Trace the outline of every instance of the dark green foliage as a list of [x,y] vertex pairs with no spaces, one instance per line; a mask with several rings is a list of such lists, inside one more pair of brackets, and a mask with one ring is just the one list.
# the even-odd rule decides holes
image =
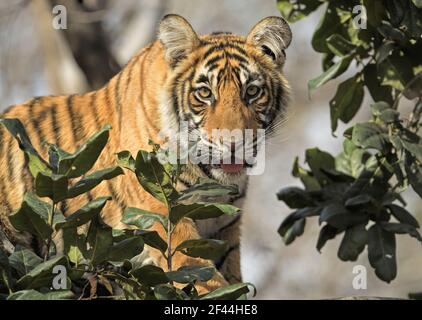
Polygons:
[[[172,271],[172,257],[176,251],[194,257],[216,259],[226,251],[226,245],[223,241],[202,239],[185,241],[176,248],[169,247],[172,233],[177,224],[185,218],[206,219],[226,214],[236,214],[239,210],[231,205],[208,202],[214,198],[235,194],[237,190],[232,186],[223,186],[212,180],[203,179],[191,188],[179,194],[175,187],[178,175],[183,168],[179,165],[162,165],[157,158],[155,145],[153,152],[140,151],[135,161],[128,152],[119,153],[117,158],[118,166],[90,172],[105,147],[111,127],[107,126],[93,136],[74,153],[67,152],[54,145],[49,145],[49,159],[44,161],[33,147],[21,123],[15,119],[0,119],[1,123],[14,135],[28,159],[28,164],[35,179],[35,193],[27,193],[20,209],[10,216],[10,221],[16,230],[29,233],[44,245],[45,253],[42,258],[32,251],[18,246],[9,257],[0,250],[0,297],[15,300],[31,299],[36,300],[84,298],[146,299],[239,299],[249,292],[248,283],[231,286],[200,296],[193,285],[199,281],[209,281],[216,272],[214,267],[187,266]],[[166,216],[136,208],[127,208],[122,214],[122,222],[132,229],[114,230],[102,221],[101,212],[111,198],[106,196],[93,199],[67,217],[58,209],[61,202],[89,192],[103,181],[111,179],[124,173],[122,167],[133,171],[142,186],[152,195],[166,204],[170,214]],[[143,265],[138,256],[143,252],[145,245],[158,249],[168,262],[169,272],[152,265]],[[53,290],[52,284],[56,275],[53,270],[57,266],[63,266],[67,272],[66,290]],[[167,239],[163,239],[156,231],[148,230],[156,223],[162,224],[167,233]],[[184,289],[176,288],[175,283],[184,284]]]
[[[418,221],[404,208],[405,204],[400,194],[410,186],[422,198],[422,140],[420,133],[422,106],[422,59],[420,54],[422,47],[422,13],[420,1],[403,0],[397,1],[372,0],[302,1],[278,0],[280,11],[291,22],[302,19],[322,5],[325,7],[319,24],[312,37],[312,45],[315,51],[323,53],[323,73],[308,83],[309,89],[313,90],[344,73],[353,62],[358,68],[354,75],[340,83],[333,98],[329,103],[332,133],[336,131],[339,120],[345,123],[350,122],[361,108],[366,87],[374,102],[370,107],[372,118],[367,122],[355,124],[344,132],[343,152],[335,157],[327,153],[314,148],[306,151],[306,160],[310,170],[301,167],[297,158],[292,173],[302,181],[304,188],[284,188],[277,196],[295,211],[287,217],[279,228],[279,232],[287,245],[303,233],[306,217],[319,216],[319,221],[322,226],[316,248],[321,251],[327,241],[344,232],[337,256],[343,261],[355,261],[367,246],[369,262],[380,279],[390,283],[397,275],[396,256],[396,234],[407,234],[421,241]],[[362,4],[368,13],[367,28],[356,28],[353,7]],[[407,98],[414,107],[410,116],[403,115],[399,110],[400,99]]]

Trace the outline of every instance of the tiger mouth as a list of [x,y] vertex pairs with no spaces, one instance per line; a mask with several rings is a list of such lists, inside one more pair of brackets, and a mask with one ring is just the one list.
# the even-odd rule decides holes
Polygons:
[[200,163],[199,165],[202,170],[208,175],[211,171],[212,169],[216,170],[221,169],[224,173],[229,174],[233,174],[233,175],[241,173],[244,169],[253,167],[253,165],[243,160],[240,161],[236,159],[231,159],[231,161],[221,161],[220,163],[216,164],[206,164]]

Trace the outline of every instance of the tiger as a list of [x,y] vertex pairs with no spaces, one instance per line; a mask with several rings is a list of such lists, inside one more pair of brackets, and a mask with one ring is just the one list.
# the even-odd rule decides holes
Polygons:
[[[275,16],[264,18],[253,27],[247,36],[239,36],[229,32],[217,32],[199,36],[185,18],[175,14],[163,16],[158,28],[157,39],[140,50],[117,75],[99,90],[81,94],[36,97],[24,103],[11,106],[2,114],[1,118],[17,118],[23,123],[34,146],[43,157],[47,157],[46,142],[58,145],[62,150],[74,150],[89,137],[100,130],[106,123],[112,126],[108,143],[92,170],[112,166],[116,161],[116,153],[123,150],[136,154],[140,149],[151,150],[151,141],[158,144],[163,143],[162,131],[177,135],[181,121],[186,121],[190,129],[201,132],[201,139],[210,140],[214,129],[264,130],[268,135],[273,134],[284,117],[288,105],[290,88],[283,72],[286,56],[285,51],[291,43],[292,35],[289,25],[283,18]],[[238,216],[204,220],[203,224],[184,217],[174,231],[171,244],[173,248],[185,240],[210,237],[227,241],[228,249],[224,256],[217,261],[190,257],[177,251],[172,259],[174,270],[183,266],[212,266],[218,270],[211,280],[195,284],[199,293],[205,293],[228,284],[241,282],[240,250],[241,212]],[[33,183],[25,158],[14,138],[2,127],[0,131],[0,228],[14,244],[35,248],[34,239],[15,230],[8,220],[8,216],[19,208],[26,192],[31,190]],[[95,197],[109,195],[113,198],[102,211],[104,222],[114,228],[124,228],[122,213],[126,207],[134,207],[167,215],[166,207],[141,187],[134,175],[126,174],[102,183],[89,193],[63,203],[61,210],[67,216]],[[241,207],[248,185],[246,163],[213,164],[188,162],[178,181],[177,188],[183,190],[195,184],[199,178],[211,178],[221,183],[238,185],[239,193],[227,201]],[[167,270],[167,263],[158,250],[148,247],[148,256],[152,263]],[[164,228],[158,223],[151,228],[166,240]],[[209,142],[219,147],[218,143]]]

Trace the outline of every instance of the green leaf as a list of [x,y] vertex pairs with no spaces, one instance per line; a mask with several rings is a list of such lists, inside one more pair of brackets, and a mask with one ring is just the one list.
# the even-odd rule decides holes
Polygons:
[[337,125],[338,119],[342,120],[344,123],[348,123],[355,116],[359,109],[363,100],[364,94],[363,84],[358,75],[357,75],[341,83],[337,88],[336,93],[334,97],[330,102],[331,124],[331,128],[333,132],[337,129]]
[[76,197],[93,189],[97,186],[102,182],[106,180],[110,180],[120,175],[124,174],[122,169],[119,167],[112,167],[101,170],[97,171],[85,177],[80,180],[73,186],[68,190],[67,198],[72,198]]
[[345,207],[339,204],[331,203],[325,206],[321,212],[319,221],[320,223],[325,222],[334,227],[338,229],[342,229],[359,224],[369,221],[367,215],[359,212],[353,212],[348,211]]
[[375,64],[367,64],[364,69],[364,75],[365,85],[368,89],[374,101],[386,101],[391,104],[393,103],[392,90],[391,86],[380,85],[383,79],[378,73],[377,68]]
[[[420,71],[414,71],[415,75],[415,76],[411,81],[406,84],[406,88],[404,89],[403,94],[407,99],[411,100],[422,96],[422,73],[417,74],[415,73],[420,72],[421,65],[418,66],[419,70]],[[417,103],[422,104],[421,100]]]
[[405,160],[405,168],[406,172],[409,182],[416,193],[421,197],[422,197],[422,166],[418,163],[414,157],[413,157],[408,153],[406,153]]
[[256,294],[256,290],[254,286],[252,284],[248,283],[237,283],[239,284],[235,284],[220,288],[217,289],[205,295],[200,298],[202,300],[235,300],[246,294],[250,291],[249,286],[253,287],[254,288],[254,292],[253,296],[257,295]]
[[293,208],[301,208],[309,206],[311,207],[316,205],[309,192],[304,190],[297,187],[287,187],[280,190],[277,194],[278,200],[284,201],[288,207]]
[[319,87],[331,80],[337,77],[346,71],[352,60],[352,55],[342,57],[328,69],[319,76],[313,79],[308,82],[308,90],[310,91]]
[[209,280],[213,277],[217,270],[213,267],[193,266],[185,266],[180,268],[176,271],[168,272],[166,274],[168,278],[172,281],[179,283],[191,283],[198,282],[205,282]]
[[74,295],[72,291],[68,290],[48,292],[46,293],[42,293],[32,289],[30,290],[24,290],[15,292],[12,294],[8,296],[7,300],[57,300],[70,299],[74,298]]
[[0,289],[3,285],[10,293],[13,286],[14,279],[12,278],[11,269],[7,255],[0,249]]
[[395,278],[397,274],[396,255],[396,243],[394,234],[386,231],[378,225],[376,224],[369,229],[368,238],[368,255],[369,261],[371,265],[375,270],[376,275],[382,280],[389,283]]
[[189,201],[189,203],[196,202],[209,202],[213,200],[217,201],[221,201],[220,198],[225,197],[236,195],[238,192],[238,187],[234,185],[223,185],[214,180],[207,178],[199,178],[197,183],[191,187],[181,192],[177,202],[184,202]]
[[19,277],[21,277],[33,270],[37,266],[44,261],[32,251],[21,246],[17,246],[15,250],[9,257],[9,262],[11,267],[16,270]]
[[326,42],[327,46],[331,52],[337,56],[343,57],[349,55],[351,51],[355,49],[355,48],[354,44],[347,40],[342,36],[338,34],[334,34],[327,38]]
[[309,14],[317,9],[323,2],[311,0],[302,0],[296,3],[292,3],[291,1],[283,0],[278,0],[277,2],[278,8],[284,18],[290,22],[295,22],[305,17]]
[[46,144],[48,145],[48,149],[49,161],[50,165],[54,168],[54,172],[57,172],[59,167],[59,163],[60,159],[71,155],[67,152],[58,147],[57,145],[53,144]]
[[34,148],[28,136],[26,131],[21,122],[17,119],[0,119],[0,124],[3,124],[14,137],[17,141],[21,150],[24,151],[29,163],[29,169],[34,178],[37,176],[39,172],[46,174],[52,174],[52,169],[49,165],[39,154]]
[[383,43],[378,49],[376,53],[375,58],[378,64],[382,63],[386,58],[388,58],[395,47],[395,43],[393,41],[387,40],[383,42]]
[[381,22],[384,17],[385,19],[385,9],[382,0],[363,0],[363,5],[365,6],[367,14],[367,19],[369,23],[370,24],[375,27],[377,27]]
[[338,257],[343,261],[356,261],[360,254],[364,249],[368,241],[368,232],[365,227],[365,224],[360,224],[347,229],[346,230],[338,251]]
[[286,246],[292,243],[297,237],[301,236],[304,232],[306,221],[305,219],[300,219],[295,221],[289,229],[284,233],[283,240]]
[[148,286],[155,286],[159,284],[162,284],[170,282],[169,281],[168,277],[167,277],[165,272],[160,268],[156,266],[152,265],[146,265],[142,267],[131,271],[130,274],[133,276],[142,283]]
[[336,9],[336,3],[328,6],[324,14],[321,15],[321,18],[312,37],[312,46],[316,52],[326,53],[330,51],[327,44],[327,40],[331,35],[335,33],[346,37],[347,31],[345,27],[345,23],[351,16],[351,12],[341,18]]
[[36,194],[40,197],[47,197],[51,199],[54,203],[58,203],[66,198],[68,189],[68,178],[63,175],[58,175],[54,174],[50,175],[46,175],[41,172],[35,177],[35,186]]
[[143,251],[144,246],[144,242],[141,237],[134,237],[127,239],[123,240],[113,245],[110,249],[108,260],[113,261],[122,261],[128,259],[130,259],[139,254]]
[[418,222],[406,209],[395,204],[390,204],[386,206],[394,217],[400,222],[406,224],[410,225],[416,228],[419,228],[420,226]]
[[169,284],[160,284],[154,287],[154,295],[157,300],[188,300],[188,296],[187,295],[183,290],[176,288],[173,286]]
[[383,77],[382,85],[388,85],[400,91],[403,91],[407,84],[413,78],[413,74],[412,67],[407,59],[405,59],[397,54],[394,54],[384,60],[379,66],[379,74]]
[[309,172],[301,167],[300,167],[299,163],[299,159],[300,158],[296,157],[294,163],[292,171],[292,175],[295,177],[300,178],[307,191],[312,191],[319,190],[321,187],[317,179]]
[[179,251],[186,255],[193,257],[199,257],[205,259],[216,260],[222,256],[227,250],[227,243],[223,241],[219,240],[209,239],[191,239],[183,242],[176,247],[175,251]]
[[68,262],[66,256],[58,256],[49,260],[38,265],[28,273],[21,278],[17,281],[16,286],[20,289],[36,289],[44,287],[51,287],[53,279],[56,275],[52,272],[54,267],[57,265],[61,265],[66,267],[68,270]]
[[142,237],[145,243],[146,244],[161,251],[163,253],[165,253],[167,249],[167,242],[162,239],[156,231],[154,231],[136,230],[135,235]]
[[319,236],[318,238],[316,247],[319,252],[321,252],[321,250],[325,245],[327,241],[333,239],[339,232],[340,231],[336,228],[332,227],[333,226],[326,224],[320,231]]
[[110,249],[113,244],[112,228],[105,224],[104,224],[99,216],[98,216],[92,220],[90,226],[87,237],[87,248],[88,248],[86,252],[87,258],[91,260],[91,264],[95,266],[100,264],[104,262],[108,257]]
[[418,135],[411,132],[407,130],[406,131],[402,130],[402,135],[401,133],[400,139],[402,146],[413,156],[421,163],[422,163],[422,140]]
[[48,217],[51,210],[51,205],[42,201],[35,196],[31,193],[27,193],[24,198],[23,202],[20,209],[15,213],[9,217],[11,223],[18,231],[25,232],[25,231],[40,238],[44,240],[50,237],[53,231],[48,222]]
[[[292,227],[293,227],[296,221],[303,219],[307,217],[314,216],[318,215],[320,212],[320,208],[309,207],[305,207],[297,210],[292,213],[284,219],[278,230],[278,233],[284,238]],[[296,228],[301,226],[299,225],[300,226],[296,226]]]
[[86,204],[81,208],[74,213],[70,215],[66,218],[64,222],[57,223],[55,226],[56,230],[68,228],[73,228],[78,227],[87,223],[100,214],[106,204],[111,198],[109,197],[102,197],[92,200]]
[[408,234],[413,237],[417,239],[418,241],[422,242],[422,238],[421,236],[415,227],[411,225],[403,223],[395,223],[381,222],[380,225],[385,231],[396,234]]
[[412,0],[413,3],[417,8],[422,9],[422,0]]
[[219,204],[197,203],[185,205],[183,204],[179,204],[171,208],[169,217],[171,222],[176,225],[181,219],[185,217],[190,218],[194,220],[199,220],[203,219],[216,218],[220,216],[225,214],[233,216],[239,212],[239,208],[228,204]]
[[389,141],[388,136],[384,130],[379,126],[376,123],[359,123],[354,126],[352,139],[353,143],[363,148],[371,149],[375,149],[381,151],[388,151]]
[[327,176],[325,172],[335,168],[335,160],[333,156],[328,153],[321,150],[317,148],[306,149],[305,158],[313,174],[317,179],[322,186],[328,182]]
[[346,208],[351,209],[355,209],[364,208],[375,202],[375,201],[370,195],[366,194],[362,194],[355,196],[346,200],[345,205]]
[[142,230],[148,229],[152,227],[154,223],[158,222],[162,225],[165,230],[167,230],[167,224],[168,218],[161,214],[155,213],[140,209],[136,208],[126,208],[123,213],[122,222],[128,225],[132,225]]
[[390,23],[390,22],[383,20],[385,21],[381,21],[380,25],[377,29],[380,34],[385,38],[391,40],[400,44],[400,45],[404,45],[406,42],[406,36],[404,32],[397,28],[394,28]]
[[117,154],[117,161],[118,165],[124,168],[128,169],[133,172],[135,172],[136,168],[136,162],[129,151],[122,151]]
[[59,159],[59,174],[65,175],[69,178],[76,178],[81,176],[87,173],[93,166],[96,162],[107,143],[109,136],[110,125],[105,125],[99,132],[95,134],[91,137],[72,154],[66,155],[62,158]]
[[169,202],[169,199],[173,198],[177,193],[172,184],[171,178],[160,163],[155,155],[141,150],[138,154],[136,160],[136,174],[139,182],[146,191],[159,200],[164,203]]

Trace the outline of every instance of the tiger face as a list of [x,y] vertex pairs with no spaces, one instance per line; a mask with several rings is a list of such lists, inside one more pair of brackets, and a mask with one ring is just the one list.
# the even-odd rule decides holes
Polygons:
[[285,60],[285,50],[290,44],[292,35],[289,26],[282,18],[276,17],[265,18],[252,28],[247,38],[227,33],[215,33],[199,37],[185,19],[176,15],[167,15],[160,24],[159,38],[164,48],[165,59],[169,67],[169,74],[163,93],[165,107],[163,120],[163,126],[180,129],[180,121],[187,123],[189,137],[197,140],[195,152],[200,153],[200,161],[196,164],[209,176],[226,183],[236,182],[244,176],[247,168],[254,165],[245,154],[256,155],[259,143],[258,133],[263,132],[269,135],[273,133],[279,121],[283,120],[283,112],[286,108],[288,97],[288,85],[282,71]]

